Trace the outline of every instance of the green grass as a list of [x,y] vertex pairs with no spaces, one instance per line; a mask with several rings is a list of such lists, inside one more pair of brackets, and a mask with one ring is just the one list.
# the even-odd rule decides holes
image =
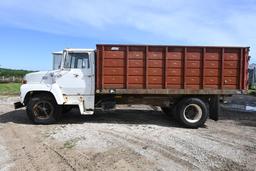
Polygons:
[[251,95],[252,95],[256,96],[256,90],[254,89],[250,89],[249,91],[248,89],[248,94]]
[[254,84],[250,86],[251,91],[252,90],[256,90],[256,84]]
[[19,93],[21,84],[19,83],[0,83],[0,95],[18,95]]
[[64,148],[66,148],[70,149],[76,146],[76,142],[79,140],[69,140],[64,143]]

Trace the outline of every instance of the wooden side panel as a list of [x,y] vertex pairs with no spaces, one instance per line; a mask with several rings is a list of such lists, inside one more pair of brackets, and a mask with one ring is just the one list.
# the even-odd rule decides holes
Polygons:
[[165,48],[163,47],[149,47],[148,50],[147,64],[148,70],[147,68],[148,74],[147,72],[148,84],[148,88],[151,89],[160,88],[160,89],[164,88],[164,74],[163,70],[165,65],[164,56],[165,58]]
[[248,48],[226,47],[203,47],[181,46],[158,46],[136,45],[97,45],[96,70],[96,89],[189,89],[193,90],[208,89],[246,89],[247,85],[247,74],[246,68],[248,64]]
[[167,70],[166,87],[170,89],[181,89],[183,86],[184,80],[183,82],[184,69],[183,71],[184,55],[184,48],[180,48],[170,47],[168,48],[167,49],[167,56],[166,54],[167,60]]
[[223,83],[223,87],[229,89],[227,88],[239,89],[240,85],[240,77],[239,72],[240,66],[239,67],[240,61],[238,60],[242,60],[243,56],[241,56],[240,52],[242,51],[239,49],[233,49],[227,48],[226,50],[225,48],[224,59],[224,65],[223,76],[224,78]]
[[216,89],[219,87],[220,83],[221,79],[220,81],[221,74],[220,76],[221,62],[221,49],[215,48],[216,49],[211,49],[207,48],[206,50],[205,59],[205,75],[204,80],[205,84],[204,88],[212,89]]

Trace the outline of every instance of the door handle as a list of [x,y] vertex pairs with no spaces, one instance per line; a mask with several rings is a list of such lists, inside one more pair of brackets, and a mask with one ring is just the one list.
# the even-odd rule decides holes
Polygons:
[[72,74],[76,77],[80,76],[77,74],[76,74]]
[[61,74],[57,74],[56,77],[58,78],[63,76]]

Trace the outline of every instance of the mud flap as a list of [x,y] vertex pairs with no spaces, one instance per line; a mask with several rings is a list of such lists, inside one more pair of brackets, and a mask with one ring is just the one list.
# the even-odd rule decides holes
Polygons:
[[16,109],[24,107],[24,106],[21,102],[17,102],[15,103],[14,104],[14,108]]
[[212,96],[210,99],[209,114],[209,118],[215,121],[218,121],[219,117],[220,109],[219,95],[215,95],[217,96]]

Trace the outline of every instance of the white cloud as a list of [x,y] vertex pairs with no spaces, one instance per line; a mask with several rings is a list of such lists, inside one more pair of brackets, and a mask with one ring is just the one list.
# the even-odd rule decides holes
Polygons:
[[20,1],[16,0],[0,1],[0,14],[1,24],[40,31],[74,36],[90,37],[101,40],[102,36],[119,41],[130,43],[161,43],[173,44],[177,43],[181,44],[220,45],[236,45],[251,46],[252,51],[251,55],[254,56],[256,49],[253,45],[256,38],[255,29],[256,31],[256,2],[253,0],[242,0],[238,1],[226,0],[207,1],[201,0],[193,0],[189,1],[181,0],[111,0],[107,1],[101,0],[78,0],[74,1],[66,0],[43,0],[45,1],[26,0]]

